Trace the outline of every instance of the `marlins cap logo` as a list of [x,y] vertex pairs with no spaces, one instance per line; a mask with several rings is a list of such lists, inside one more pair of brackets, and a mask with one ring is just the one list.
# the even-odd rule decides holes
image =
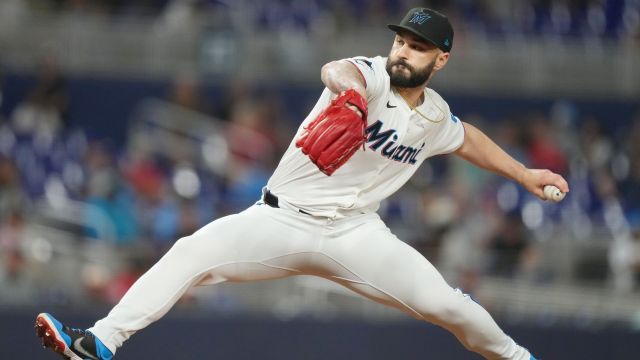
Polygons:
[[413,23],[421,25],[431,18],[431,15],[426,13],[421,10],[415,13],[414,13],[412,17],[409,21],[409,23]]

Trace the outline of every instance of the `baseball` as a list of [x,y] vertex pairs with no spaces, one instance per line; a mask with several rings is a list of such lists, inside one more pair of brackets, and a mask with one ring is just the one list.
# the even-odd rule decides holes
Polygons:
[[555,202],[559,202],[563,200],[565,196],[565,193],[564,193],[556,187],[552,185],[546,185],[543,190],[546,200],[551,200]]

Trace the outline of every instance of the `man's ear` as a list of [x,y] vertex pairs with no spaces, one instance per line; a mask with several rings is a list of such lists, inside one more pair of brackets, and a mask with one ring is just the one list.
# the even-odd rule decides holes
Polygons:
[[443,68],[446,64],[448,61],[450,53],[448,52],[441,52],[437,57],[435,62],[434,67],[435,70],[439,70]]

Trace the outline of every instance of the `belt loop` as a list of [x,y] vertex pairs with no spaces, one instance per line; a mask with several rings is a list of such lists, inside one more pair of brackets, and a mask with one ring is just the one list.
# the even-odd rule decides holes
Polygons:
[[[263,194],[263,202],[271,207],[276,208],[280,208],[280,202],[277,196],[272,193],[265,186],[262,190]],[[284,208],[290,209],[306,215],[312,216],[311,214],[301,209],[296,208],[285,202],[283,204]]]
[[278,197],[273,194],[265,187],[263,190],[263,199],[264,203],[270,206],[275,208],[279,208],[279,202]]

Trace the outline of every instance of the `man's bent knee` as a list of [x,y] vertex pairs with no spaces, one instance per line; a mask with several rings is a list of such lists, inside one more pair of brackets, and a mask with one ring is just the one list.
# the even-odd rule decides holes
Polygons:
[[188,259],[193,259],[193,257],[198,255],[202,253],[202,249],[199,249],[198,242],[198,238],[192,235],[190,236],[186,236],[178,239],[167,253],[167,255]]
[[425,320],[438,325],[455,324],[465,322],[464,315],[465,308],[475,301],[468,295],[463,293],[458,289],[452,289],[444,293],[439,293],[435,296],[423,295],[422,299],[415,310],[419,312]]

